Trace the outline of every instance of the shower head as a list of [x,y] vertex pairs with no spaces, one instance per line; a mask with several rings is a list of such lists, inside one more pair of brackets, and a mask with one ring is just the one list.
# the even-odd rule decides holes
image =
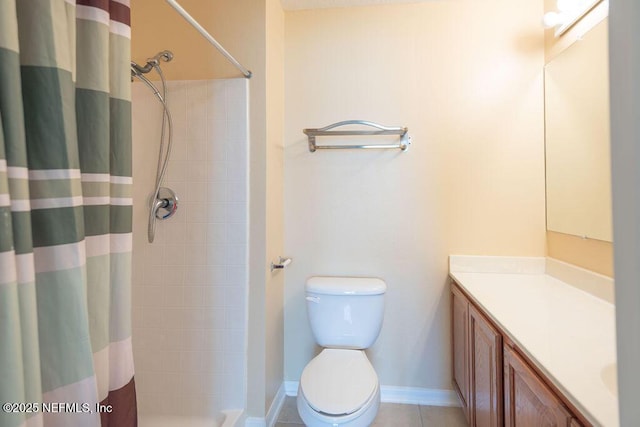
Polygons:
[[155,63],[154,65],[159,63],[160,60],[163,60],[164,62],[168,62],[172,60],[173,58],[173,53],[167,50],[165,50],[158,53],[153,57],[148,59],[148,63],[151,62]]
[[148,59],[145,65],[141,66],[135,62],[131,60],[132,77],[137,76],[143,73],[145,74],[149,72],[155,67],[159,67],[160,61],[167,62],[171,61],[173,58],[173,53],[167,50],[165,50],[158,53],[154,56]]

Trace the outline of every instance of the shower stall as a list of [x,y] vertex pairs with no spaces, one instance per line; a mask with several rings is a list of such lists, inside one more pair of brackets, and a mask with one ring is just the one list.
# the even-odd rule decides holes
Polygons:
[[[163,162],[158,157],[163,129],[164,108],[157,95],[146,83],[135,81],[132,87],[133,149],[133,343],[140,427],[186,426],[232,426],[245,406],[248,263],[248,81],[241,79],[195,81],[168,81],[165,97],[172,122],[171,151],[162,185],[172,189],[180,200],[180,206],[171,219],[156,223],[154,243],[148,242],[150,200],[160,186],[157,169]],[[169,131],[165,128],[165,151]]]
[[144,64],[131,61],[133,149],[133,224],[132,334],[137,390],[139,422],[140,427],[231,427],[243,423],[247,380],[248,256],[248,108],[250,72],[233,57],[191,16],[174,0],[165,0],[175,10],[241,72],[245,78],[217,80],[166,81],[162,68],[175,58],[169,50],[161,51]]

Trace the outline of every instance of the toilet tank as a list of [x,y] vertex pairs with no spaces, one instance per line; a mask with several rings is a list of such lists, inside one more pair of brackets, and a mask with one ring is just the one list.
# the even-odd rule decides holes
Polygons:
[[318,345],[329,348],[365,349],[370,347],[376,340],[381,330],[384,314],[384,295],[387,286],[383,280],[376,278],[350,277],[312,277],[307,280],[306,287],[307,310],[312,331]]

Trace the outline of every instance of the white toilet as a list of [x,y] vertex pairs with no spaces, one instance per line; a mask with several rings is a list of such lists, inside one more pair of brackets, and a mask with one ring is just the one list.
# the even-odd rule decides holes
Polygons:
[[310,361],[303,371],[298,391],[297,406],[301,418],[308,427],[367,427],[372,423],[378,411],[380,400],[380,388],[377,375],[364,351],[374,343],[380,332],[384,314],[384,294],[386,290],[385,282],[377,278],[331,277],[311,277],[306,284],[306,297],[309,320],[316,342],[324,348],[321,353]]

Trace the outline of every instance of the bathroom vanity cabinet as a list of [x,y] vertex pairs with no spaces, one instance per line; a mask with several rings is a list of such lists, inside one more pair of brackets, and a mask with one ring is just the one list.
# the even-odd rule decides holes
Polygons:
[[462,403],[469,426],[476,426],[499,427],[503,425],[502,394],[502,336],[484,317],[478,309],[473,306],[457,286],[452,285],[453,382]]
[[507,426],[580,426],[577,420],[564,406],[561,401],[541,380],[538,376],[520,356],[512,349],[505,345],[504,352],[505,406],[505,418]]
[[460,398],[468,422],[471,427],[537,427],[541,426],[576,427],[590,426],[577,412],[569,409],[570,405],[559,392],[551,387],[550,383],[518,349],[505,332],[498,327],[482,309],[475,304],[453,281],[451,285],[453,379],[454,387]]
[[469,315],[469,302],[456,286],[451,285],[451,308],[452,316],[451,320],[452,340],[452,356],[453,360],[452,367],[453,385],[461,401],[467,421],[470,423],[469,412],[469,383],[470,375],[468,335]]

